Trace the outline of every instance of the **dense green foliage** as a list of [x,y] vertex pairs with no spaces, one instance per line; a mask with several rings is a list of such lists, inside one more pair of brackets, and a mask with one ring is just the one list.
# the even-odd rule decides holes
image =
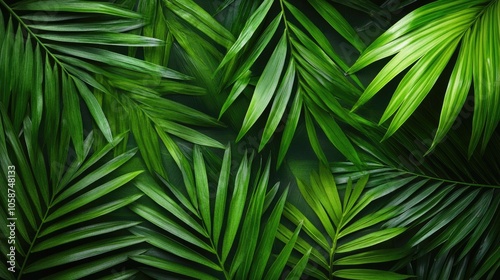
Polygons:
[[0,114],[1,220],[12,227],[1,226],[1,279],[288,279],[494,279],[500,264],[500,132],[500,0],[377,1],[361,0],[157,0],[143,1],[121,0],[36,0],[14,1],[0,0]]

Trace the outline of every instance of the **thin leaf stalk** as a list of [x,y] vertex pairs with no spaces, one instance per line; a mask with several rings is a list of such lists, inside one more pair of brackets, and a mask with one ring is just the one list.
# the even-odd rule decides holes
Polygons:
[[329,253],[329,279],[331,280],[335,279],[333,277],[334,270],[333,272],[333,265],[335,254],[336,249],[340,233],[341,227],[343,223],[344,215],[344,213],[343,213],[340,220],[337,228],[336,228],[334,237],[332,241],[332,245],[331,249]]
[[498,185],[492,185],[477,183],[466,182],[447,179],[426,175],[422,173],[417,173],[402,169],[398,168],[394,169],[399,172],[403,172],[409,175],[411,175],[435,181],[439,181],[450,184],[454,184],[458,185],[475,187],[486,188],[500,188],[500,186]]
[[[226,270],[224,262],[221,257],[218,251],[216,246],[215,246],[212,238],[209,238],[210,242],[210,244],[215,253],[218,262],[224,275],[225,279],[229,280],[230,278],[231,280],[231,276],[229,272],[229,271]],[[206,231],[206,228],[205,229]]]
[[53,203],[55,199],[55,193],[53,193],[50,201],[47,208],[46,209],[44,216],[41,220],[36,232],[31,241],[30,244],[28,251],[27,251],[22,264],[20,268],[19,273],[17,277],[17,280],[21,280],[21,278],[23,274],[24,268],[25,268],[30,255],[33,248],[43,227],[51,209],[53,205]]
[[[203,228],[208,237],[210,244],[215,256],[216,256],[217,260],[222,272],[223,272],[225,279],[229,280],[232,279],[229,271],[227,271],[225,267],[225,263],[221,257],[217,248],[215,245],[210,229],[207,229],[207,228],[204,221],[201,223],[203,224]],[[199,217],[201,217],[201,213],[198,209],[198,213]]]
[[291,41],[292,42],[290,33],[289,29],[288,22],[284,5],[284,0],[280,0],[280,4],[281,12],[283,16],[284,26],[285,30],[284,31],[287,37],[288,47],[291,49],[289,50],[293,50]]

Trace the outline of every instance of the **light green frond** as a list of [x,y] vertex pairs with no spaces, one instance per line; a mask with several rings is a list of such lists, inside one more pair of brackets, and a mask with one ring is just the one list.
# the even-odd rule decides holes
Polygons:
[[448,133],[461,110],[473,83],[474,105],[473,127],[467,155],[471,157],[482,137],[481,151],[484,151],[499,121],[498,106],[498,69],[493,66],[500,56],[493,46],[499,44],[498,15],[500,8],[498,1],[477,0],[479,1],[459,1],[451,3],[438,1],[423,6],[408,14],[373,42],[361,55],[349,72],[355,72],[385,57],[395,55],[377,75],[354,106],[353,110],[372,99],[381,89],[405,69],[413,65],[400,82],[380,121],[382,123],[393,117],[384,139],[396,132],[415,111],[432,89],[459,45],[459,53],[445,93],[438,128],[428,152],[432,151],[436,146]]
[[[253,157],[243,156],[235,175],[231,171],[233,167],[230,147],[226,148],[218,176],[214,182],[208,174],[208,161],[198,146],[193,147],[193,164],[182,164],[183,160],[167,137],[163,139],[173,153],[183,174],[193,174],[195,183],[195,193],[189,190],[193,184],[188,177],[183,177],[187,190],[174,186],[168,188],[172,191],[177,190],[173,198],[163,192],[161,187],[152,180],[140,180],[137,187],[152,200],[152,205],[148,207],[138,202],[130,207],[134,212],[152,224],[152,228],[138,227],[131,230],[135,235],[145,238],[150,245],[159,250],[182,259],[182,263],[167,265],[170,261],[166,258],[145,254],[139,257],[132,257],[136,261],[169,273],[191,276],[195,271],[190,264],[202,265],[206,279],[222,277],[244,279],[250,277],[261,278],[267,273],[272,280],[281,275],[295,242],[291,241],[283,248],[277,257],[272,256],[275,246],[275,239],[287,196],[287,191],[280,195],[276,203],[272,201],[276,194],[277,186],[268,189],[271,163],[269,159],[263,169],[255,174],[252,170]],[[198,208],[191,208],[196,217],[189,215],[181,205],[198,205]],[[165,185],[172,185],[170,181],[162,180]],[[191,194],[187,197],[180,193],[185,191]],[[218,186],[216,190],[211,189],[212,185]],[[186,168],[193,169],[193,172],[185,170]],[[300,231],[297,227],[295,236]]]
[[[325,270],[316,271],[322,274],[322,279],[329,279],[331,274],[348,279],[366,279],[364,278],[350,278],[350,275],[385,275],[394,279],[405,279],[410,276],[388,271],[364,269],[363,265],[375,262],[395,261],[402,259],[408,255],[409,251],[403,248],[386,249],[386,251],[366,250],[369,248],[392,239],[407,230],[403,227],[392,226],[381,228],[380,223],[389,221],[393,218],[402,213],[401,208],[379,206],[377,211],[372,210],[363,217],[358,217],[354,223],[349,222],[362,211],[373,209],[376,199],[384,195],[384,189],[371,188],[370,191],[364,190],[369,180],[367,175],[362,176],[351,190],[350,182],[342,189],[343,194],[339,197],[340,190],[334,178],[327,168],[321,166],[319,174],[312,173],[309,186],[297,179],[300,192],[306,203],[313,211],[313,217],[306,217],[301,210],[290,204],[285,205],[285,217],[295,225],[302,225],[304,233],[304,239],[301,243],[297,242],[295,247],[299,252],[310,255],[310,247],[320,249],[320,259],[309,255],[309,262],[314,262],[317,267],[322,266]],[[283,240],[290,238],[289,231],[285,225],[279,228]],[[313,218],[320,221],[321,229],[308,221]],[[299,264],[297,260],[291,259],[288,263],[293,266]],[[380,259],[375,256],[385,253],[391,253]],[[314,277],[307,269],[303,272]],[[355,264],[357,268],[344,268]],[[346,203],[341,204],[341,196]]]
[[[263,149],[276,132],[287,113],[293,126],[286,124],[283,142],[280,147],[278,166],[280,165],[292,139],[297,122],[300,117],[301,108],[296,106],[298,100],[304,99],[301,95],[306,94],[328,112],[357,129],[363,130],[363,125],[373,125],[359,116],[349,113],[337,99],[344,98],[353,102],[362,93],[356,85],[362,85],[354,75],[352,81],[343,74],[348,68],[320,29],[289,1],[281,1],[281,10],[264,30],[259,32],[259,27],[266,17],[272,17],[269,2],[265,1],[253,14],[250,21],[241,32],[238,40],[228,52],[218,67],[218,71],[229,73],[235,73],[222,79],[233,86],[221,111],[221,116],[248,86],[249,71],[258,58],[264,56],[263,49],[272,42],[270,38],[278,36],[280,41],[274,46],[267,46],[275,50],[268,56],[266,66],[258,79],[236,141],[240,141],[263,115],[267,108],[271,110],[263,131],[259,146],[259,151]],[[334,7],[324,1],[309,1],[313,8],[330,23],[335,30],[347,38],[352,38],[355,32]],[[325,123],[325,117],[315,113],[312,116],[332,142],[343,155],[358,163],[357,152],[346,142],[347,138],[337,138],[332,135],[343,135],[340,126],[331,127]],[[316,143],[316,132],[310,134],[311,144],[320,158],[326,162],[326,157],[321,156],[320,148]],[[249,42],[253,38],[258,41],[254,48],[245,48],[243,42]],[[362,49],[362,43],[359,39],[352,42]],[[280,24],[284,25],[284,33],[277,31]],[[231,62],[243,61],[239,66],[234,66]],[[293,18],[297,19],[299,25],[295,26]],[[302,103],[306,107],[311,107],[306,103]],[[306,30],[308,34],[301,30]],[[291,100],[295,100],[292,105]]]

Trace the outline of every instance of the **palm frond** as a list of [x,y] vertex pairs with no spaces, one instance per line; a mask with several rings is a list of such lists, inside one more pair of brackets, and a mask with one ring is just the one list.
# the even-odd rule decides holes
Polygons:
[[[412,234],[407,242],[415,250],[411,258],[401,261],[398,267],[409,266],[409,272],[416,272],[419,276],[437,279],[448,276],[455,279],[479,278],[494,274],[498,268],[494,263],[498,261],[497,249],[499,227],[494,217],[498,214],[500,180],[497,175],[499,168],[497,157],[494,152],[467,158],[467,146],[462,137],[473,129],[468,126],[458,126],[448,133],[445,145],[440,145],[424,157],[425,152],[433,144],[429,129],[436,120],[432,113],[425,111],[416,112],[410,121],[411,127],[402,127],[400,131],[384,143],[375,143],[357,138],[353,142],[367,153],[362,160],[368,163],[366,172],[371,174],[369,186],[385,185],[390,204],[402,206],[405,210],[401,215],[387,222],[385,226],[406,226]],[[352,165],[335,164],[332,168],[339,183],[345,182],[350,178],[358,178],[365,173]],[[492,151],[498,150],[499,136],[495,133],[488,148]],[[425,264],[429,258],[439,259],[439,264]],[[379,139],[385,131],[373,133],[372,139]],[[423,142],[419,138],[429,135]],[[444,270],[445,265],[450,270]]]
[[[120,134],[130,130],[130,110],[139,110],[144,117],[138,120],[157,123],[169,133],[199,144],[206,144],[202,140],[196,142],[197,136],[208,141],[209,145],[223,147],[219,143],[180,124],[211,125],[221,125],[215,119],[178,103],[161,97],[166,94],[178,93],[190,95],[198,95],[206,93],[204,89],[174,80],[189,80],[188,76],[156,63],[166,60],[161,57],[151,62],[122,54],[124,49],[120,47],[151,49],[165,45],[163,40],[129,33],[147,24],[142,15],[113,4],[105,3],[81,1],[62,2],[58,1],[23,1],[10,6],[2,1],[2,5],[11,16],[8,21],[8,25],[0,30],[0,37],[4,38],[1,51],[5,70],[11,65],[22,65],[19,70],[16,66],[12,72],[4,71],[0,73],[2,81],[20,80],[17,84],[2,83],[6,94],[2,96],[2,102],[10,108],[9,103],[13,104],[14,127],[18,130],[29,105],[36,131],[41,124],[46,133],[45,141],[49,141],[50,136],[64,129],[59,123],[65,122],[78,158],[82,159],[84,134],[80,106],[80,98],[84,101],[95,123],[108,143],[114,134]],[[99,149],[106,145],[96,136],[95,146]],[[13,22],[19,22],[19,28],[14,33]],[[125,151],[126,141],[124,141],[121,150],[116,153]],[[155,164],[149,162],[155,160],[146,157],[150,167]],[[22,36],[23,32],[27,32],[28,36],[25,40]],[[140,150],[145,153],[145,146],[141,145]],[[9,56],[14,53],[17,62]],[[42,115],[46,121],[41,123]],[[64,99],[62,104],[57,100]],[[148,55],[153,51],[145,51]],[[174,108],[169,113],[168,108]],[[134,130],[136,137],[138,132]]]
[[[221,277],[229,279],[278,279],[284,269],[294,244],[294,237],[275,257],[271,257],[275,247],[274,237],[278,229],[287,194],[287,190],[275,201],[279,183],[268,189],[269,182],[270,162],[256,172],[252,172],[253,157],[244,156],[235,175],[230,171],[237,167],[232,166],[230,147],[226,148],[218,177],[214,182],[207,172],[207,164],[199,147],[195,146],[193,152],[193,167],[188,163],[187,159],[167,135],[163,133],[162,137],[183,174],[185,189],[178,188],[168,181],[161,179],[164,187],[157,184],[152,178],[146,177],[136,183],[137,187],[151,199],[153,203],[136,203],[131,206],[132,210],[152,224],[130,229],[135,235],[145,238],[158,253],[131,257],[136,261],[153,268],[176,275],[207,279],[217,279]],[[300,228],[300,224],[293,235],[297,238]],[[169,196],[167,190],[174,195]]]
[[229,47],[234,42],[234,38],[232,34],[194,1],[192,0],[165,0],[163,1],[168,9],[197,29],[217,43],[222,46]]
[[[7,26],[2,26],[5,20],[1,19],[0,34],[3,43],[0,51],[3,57],[2,61],[3,65],[1,75],[3,87],[2,103],[8,108],[16,108],[10,115],[14,116],[13,120],[14,130],[19,131],[29,104],[32,109],[32,119],[35,123],[34,128],[38,129],[44,114],[48,123],[43,124],[49,135],[58,133],[60,119],[65,121],[69,127],[70,135],[78,155],[81,159],[83,148],[83,129],[76,91],[84,101],[94,120],[108,142],[112,141],[112,135],[107,121],[104,114],[97,101],[85,84],[98,87],[102,89],[88,73],[83,73],[75,68],[75,64],[67,64],[61,60],[57,51],[66,52],[71,51],[70,47],[64,47],[60,44],[50,43],[68,39],[74,43],[94,43],[107,36],[100,37],[86,31],[85,25],[81,25],[76,29],[74,24],[64,25],[57,25],[73,18],[68,15],[74,12],[102,14],[128,19],[126,23],[131,24],[130,20],[137,21],[141,15],[107,4],[101,4],[89,5],[76,1],[66,4],[59,1],[49,1],[42,5],[38,2],[20,2],[11,7],[2,1],[1,5],[10,15]],[[75,56],[89,56],[85,58],[106,62],[125,57],[119,54],[95,48],[83,47],[84,50],[75,49]],[[132,38],[118,32],[113,33],[109,32],[108,35],[126,44],[131,44],[135,39],[138,44],[142,44],[150,39],[139,37]],[[40,15],[42,11],[49,13],[60,13],[49,20],[47,16]],[[62,95],[65,99],[62,117],[59,102]],[[20,24],[15,32],[13,19]],[[21,15],[26,11],[37,11],[37,13]],[[90,24],[89,31],[95,31],[95,25]],[[15,65],[13,71],[7,71],[10,65]],[[28,33],[26,40],[22,35],[24,31]],[[16,85],[11,84],[14,79],[19,81]],[[111,46],[112,42],[100,42]]]
[[[66,164],[66,152],[59,162],[52,162],[47,169],[47,155],[53,148],[42,149],[36,144],[32,121],[27,117],[23,123],[23,132],[21,136],[17,135],[5,109],[0,105],[2,135],[0,139],[0,149],[2,153],[1,165],[3,170],[12,170],[13,179],[9,187],[10,204],[7,204],[7,192],[2,193],[2,213],[8,213],[15,230],[14,240],[15,274],[10,274],[6,279],[16,277],[49,277],[46,279],[65,279],[76,276],[83,277],[109,269],[128,260],[127,256],[144,252],[132,246],[144,240],[128,234],[124,229],[137,225],[137,222],[118,221],[108,215],[143,196],[136,192],[124,193],[116,197],[117,189],[122,188],[143,171],[134,171],[122,174],[113,179],[109,178],[109,174],[119,175],[115,172],[135,155],[134,149],[109,160],[103,159],[126,135],[120,135],[116,138],[101,151],[91,152],[93,133],[89,135],[83,144],[84,148],[83,160],[76,159]],[[13,251],[2,246],[3,258]],[[6,174],[2,172],[2,180],[7,181]],[[82,260],[89,261],[84,265],[79,265]],[[55,178],[50,174],[62,174]],[[10,234],[2,230],[6,237]],[[57,149],[65,150],[63,145]],[[66,149],[70,142],[66,140]]]
[[413,65],[399,84],[380,121],[381,124],[393,116],[384,139],[390,136],[399,129],[417,108],[433,87],[460,43],[460,50],[450,77],[444,97],[439,125],[430,149],[431,150],[443,139],[452,127],[466,100],[472,84],[474,93],[474,116],[472,122],[473,126],[468,151],[470,157],[482,138],[481,152],[485,151],[487,145],[500,120],[498,76],[498,65],[500,61],[500,54],[495,46],[500,43],[498,14],[500,10],[500,3],[496,1],[477,1],[436,2],[425,5],[407,15],[378,38],[365,50],[348,72],[353,73],[380,59],[396,54],[377,75],[352,109],[355,109],[368,101],[386,85],[405,69]]
[[[500,199],[498,195],[499,184],[475,184],[464,181],[456,181],[428,175],[419,171],[409,171],[402,167],[376,160],[370,166],[367,171],[372,178],[366,187],[370,188],[369,193],[379,192],[390,202],[385,205],[403,208],[398,216],[393,217],[384,223],[383,228],[402,227],[407,227],[412,234],[407,243],[413,250],[413,254],[397,264],[396,268],[408,267],[408,272],[416,274],[424,279],[440,279],[444,278],[463,279],[478,279],[487,274],[493,275],[498,268],[491,259],[498,258],[498,240],[494,241],[500,230],[494,219],[498,215]],[[366,172],[361,172],[352,164],[338,163],[332,165],[332,170],[340,184],[351,178],[358,178]],[[431,256],[437,260],[433,265],[426,262]]]
[[[281,120],[287,120],[278,157],[278,166],[282,162],[295,132],[298,119],[303,111],[308,110],[314,120],[327,135],[331,143],[345,156],[354,162],[360,163],[356,150],[336,121],[341,121],[363,131],[365,125],[373,125],[361,117],[349,112],[337,98],[342,98],[345,103],[354,102],[361,93],[361,82],[354,76],[350,79],[343,74],[348,68],[326,37],[313,22],[289,1],[280,1],[280,10],[276,12],[271,8],[273,1],[263,1],[246,23],[235,42],[227,52],[217,68],[217,73],[222,73],[222,81],[232,88],[221,111],[221,116],[245,90],[250,87],[249,82],[252,67],[259,58],[268,60],[258,79],[237,138],[237,142],[253,127],[267,109],[271,110],[261,135],[260,152],[275,133]],[[324,0],[312,0],[308,3],[343,37],[360,50],[365,47],[354,30],[334,7]],[[316,131],[308,135],[313,146],[318,141]],[[263,24],[267,18],[273,19],[262,32]],[[264,52],[265,47],[274,49],[268,57]],[[277,37],[278,43],[273,47],[270,43],[273,37]],[[257,42],[254,48],[245,47],[254,40]],[[317,156],[325,162],[319,151]],[[287,115],[287,106],[291,107]],[[279,28],[281,23],[285,28]],[[298,25],[292,19],[297,21]]]
[[[297,181],[300,192],[307,204],[313,211],[315,217],[309,217],[291,203],[285,205],[284,216],[295,225],[303,223],[304,236],[299,236],[295,248],[301,253],[308,255],[313,265],[305,268],[305,273],[319,279],[330,279],[334,276],[346,279],[405,279],[411,276],[388,271],[370,269],[366,265],[372,263],[380,263],[399,260],[404,258],[409,251],[405,248],[368,249],[378,244],[388,241],[401,234],[407,229],[403,226],[391,226],[381,229],[376,226],[385,221],[391,220],[402,212],[400,207],[392,205],[384,206],[378,209],[370,209],[369,205],[384,195],[383,190],[375,188],[366,191],[365,187],[368,181],[368,176],[361,176],[355,186],[349,178],[342,194],[328,168],[321,166],[319,174],[315,172],[310,176],[310,184],[305,184],[299,178]],[[282,224],[279,229],[279,238],[284,241],[288,240],[292,234],[286,225]],[[292,267],[301,263],[292,258],[289,263]],[[363,217],[358,217],[359,213],[365,213]],[[311,269],[317,267],[316,271]]]
[[138,12],[150,18],[146,20],[150,23],[142,27],[142,32],[144,36],[156,38],[164,42],[165,45],[154,48],[144,48],[144,59],[155,64],[162,65],[169,65],[171,49],[173,45],[173,37],[171,32],[170,32],[166,23],[164,6],[161,1],[144,1],[138,3]]

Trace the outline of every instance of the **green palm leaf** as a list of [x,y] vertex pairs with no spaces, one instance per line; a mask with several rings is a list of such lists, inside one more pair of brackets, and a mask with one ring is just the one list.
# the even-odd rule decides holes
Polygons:
[[250,104],[241,130],[237,138],[238,141],[242,136],[247,133],[251,126],[255,123],[257,119],[262,113],[269,103],[272,97],[272,94],[277,88],[280,76],[284,66],[287,50],[285,33],[281,38],[263,72],[261,77],[258,82]]
[[247,22],[243,28],[238,38],[237,39],[228,51],[224,58],[221,62],[218,69],[222,67],[229,61],[237,55],[239,51],[241,51],[251,38],[256,31],[259,26],[263,21],[268,12],[272,5],[273,1],[267,0],[262,3],[259,7],[252,15]]
[[[7,107],[12,102],[14,129],[19,130],[29,102],[32,106],[32,115],[36,131],[41,121],[43,111],[47,112],[47,120],[50,124],[49,135],[58,133],[58,124],[61,117],[58,102],[61,89],[73,95],[76,87],[87,105],[98,126],[107,140],[112,141],[111,131],[104,115],[95,98],[77,77],[73,76],[55,57],[53,53],[48,49],[49,45],[41,41],[43,34],[36,34],[17,13],[16,7],[12,8],[8,6],[2,1],[2,5],[12,15],[6,28],[3,25],[4,19],[0,28],[0,36],[3,42],[0,52],[4,54],[16,54],[15,58],[4,58],[5,67],[2,67],[1,80],[8,81],[19,75],[19,83],[14,87],[6,85],[2,101]],[[81,160],[83,149],[83,128],[78,106],[78,95],[64,97],[66,105],[63,110],[62,119],[66,121],[70,128],[71,133],[70,137],[74,143],[77,154]],[[108,12],[130,17],[132,13],[128,13],[112,6],[103,5],[97,12]],[[40,5],[35,3],[17,6],[20,10],[40,10]],[[49,5],[48,9],[58,9],[71,11],[72,8],[63,6],[59,7],[57,4]],[[16,65],[13,75],[5,70],[9,64]],[[19,22],[19,27],[14,34],[12,16]],[[28,37],[24,46],[22,35],[23,29],[28,30]],[[31,37],[34,39],[36,47],[33,51]],[[45,60],[42,59],[42,51],[46,52]],[[55,59],[56,64],[52,66],[50,60]],[[59,66],[63,70],[59,78]],[[42,82],[45,82],[45,88],[42,87]],[[23,68],[16,68],[19,64]],[[30,101],[29,95],[33,96]]]
[[[138,199],[142,195],[135,192],[117,195],[116,190],[125,186],[142,171],[128,172],[111,180],[107,175],[114,173],[134,156],[135,151],[128,152],[110,160],[102,159],[108,152],[126,136],[121,134],[102,150],[91,153],[90,149],[93,139],[93,134],[89,135],[83,144],[84,148],[83,161],[76,160],[67,164],[63,161],[51,163],[50,169],[60,169],[51,173],[43,162],[48,152],[56,150],[53,146],[42,149],[35,143],[31,120],[27,117],[23,124],[23,138],[19,137],[15,134],[13,126],[4,109],[0,105],[2,129],[0,148],[3,156],[0,164],[4,170],[15,170],[15,180],[11,188],[16,200],[9,215],[16,218],[14,223],[16,228],[15,244],[16,260],[15,274],[10,274],[6,279],[10,279],[16,274],[17,278],[47,276],[54,273],[54,268],[64,268],[53,277],[63,279],[71,275],[87,276],[103,271],[126,261],[128,255],[142,253],[142,250],[133,249],[133,245],[145,241],[123,231],[137,224],[136,222],[116,221],[107,214],[120,209]],[[62,174],[55,183],[49,183],[50,174]],[[2,209],[7,209],[7,192],[2,197]],[[100,266],[91,269],[87,266],[98,261]],[[83,260],[90,262],[85,266],[78,265]],[[2,255],[7,256],[6,248],[2,247]],[[65,150],[63,145],[57,150]],[[57,249],[57,253],[47,253],[52,251]],[[3,174],[2,180],[8,181]],[[83,242],[87,244],[74,246]],[[69,144],[67,140],[66,150]]]
[[[66,128],[58,124],[64,122],[78,157],[81,161],[83,153],[83,127],[79,104],[79,96],[83,100],[95,123],[107,142],[112,141],[112,135],[130,130],[129,110],[143,110],[147,107],[151,110],[139,121],[152,121],[159,124],[169,133],[199,144],[223,147],[218,142],[176,123],[203,125],[209,123],[219,125],[215,120],[197,111],[161,97],[164,94],[179,93],[193,95],[205,94],[205,90],[195,86],[175,81],[189,79],[191,77],[157,64],[162,58],[152,62],[125,55],[113,45],[132,49],[139,47],[147,49],[164,46],[164,40],[129,33],[147,25],[142,15],[113,4],[105,3],[81,1],[62,2],[58,1],[48,1],[43,5],[36,1],[26,1],[10,6],[2,1],[2,6],[11,16],[6,27],[1,24],[0,37],[5,38],[4,42],[15,42],[15,44],[5,43],[0,47],[2,55],[15,54],[16,60],[5,57],[3,69],[8,69],[10,64],[15,66],[13,75],[19,75],[19,83],[12,85],[6,84],[5,92],[2,101],[6,106],[13,104],[14,127],[19,130],[29,103],[36,133],[40,124],[47,135],[62,133]],[[158,158],[145,157],[151,170],[161,170],[154,167]],[[2,71],[0,78],[5,81],[18,79],[9,73]],[[98,136],[95,142],[96,148],[101,149],[105,144]],[[28,37],[25,43],[20,32],[28,32]],[[19,22],[19,28],[14,33],[13,22]],[[118,152],[125,152],[126,140]],[[141,152],[146,153],[146,146],[140,145]],[[41,16],[42,13],[56,15],[53,17]],[[175,108],[174,112],[166,112],[166,108]],[[41,123],[42,116],[46,116],[45,122]],[[138,132],[134,130],[134,136],[139,137]],[[49,136],[44,136],[46,141],[50,141]],[[60,97],[63,101],[62,107],[59,101]],[[128,94],[121,96],[123,91]],[[149,104],[155,105],[149,108]]]
[[[163,188],[150,178],[145,177],[135,184],[155,203],[151,204],[137,203],[130,207],[133,211],[152,224],[135,228],[131,230],[137,236],[144,237],[151,246],[177,259],[175,265],[170,260],[160,256],[148,254],[132,258],[136,261],[169,273],[186,276],[203,275],[208,279],[217,279],[221,277],[229,279],[262,279],[266,273],[269,279],[277,279],[281,275],[293,247],[294,241],[285,246],[276,258],[271,256],[275,246],[274,238],[278,229],[287,194],[286,189],[276,202],[269,204],[275,198],[278,185],[268,191],[270,164],[269,160],[254,176],[252,170],[252,158],[244,156],[235,175],[231,175],[231,148],[226,148],[219,176],[214,182],[217,187],[216,193],[211,190],[212,181],[207,172],[207,162],[198,146],[194,146],[193,155],[193,171],[183,171],[184,174],[193,174],[194,182],[188,176],[183,178],[189,195],[185,197],[184,190],[173,186],[171,182],[162,180],[166,187],[174,193],[175,199],[166,195]],[[183,154],[175,151],[175,146],[168,145],[177,159],[179,169],[192,168]],[[171,141],[167,135],[163,135],[167,144]],[[198,265],[198,269],[193,269],[191,263]],[[188,188],[195,188],[196,192],[192,193]],[[212,196],[217,193],[214,203]],[[298,236],[299,228],[294,233]]]
[[[334,123],[334,118],[353,126],[359,130],[363,130],[363,125],[371,125],[371,123],[345,109],[337,99],[339,97],[354,101],[362,92],[343,74],[348,68],[320,30],[298,9],[288,1],[281,1],[281,9],[275,17],[268,1],[264,1],[254,12],[241,31],[238,39],[229,50],[217,68],[218,72],[223,72],[223,82],[233,86],[221,112],[221,116],[227,109],[249,86],[249,77],[251,68],[259,57],[263,57],[264,48],[269,45],[272,37],[276,36],[280,38],[268,60],[257,82],[238,136],[237,141],[241,140],[262,116],[265,110],[270,107],[271,112],[262,134],[259,150],[263,149],[277,130],[280,120],[286,118],[286,109],[291,99],[296,100],[309,98],[327,112],[320,114],[311,102],[301,104],[313,112],[313,118],[327,135],[329,140],[341,153],[352,161],[360,163],[356,151],[339,126],[332,127],[329,123]],[[352,28],[336,9],[325,1],[309,1],[313,8],[330,23],[335,30],[360,49],[365,47]],[[295,133],[296,125],[293,125],[300,117],[300,110],[295,106],[290,106],[294,109],[288,116],[292,125],[287,124],[280,148],[278,166],[280,165]],[[308,134],[312,145],[320,155],[316,131]],[[271,23],[261,32],[259,28],[267,17],[274,17]],[[245,48],[243,44],[252,40],[257,40],[255,48]],[[283,33],[277,29],[281,21],[285,26]],[[299,26],[292,23],[291,18],[297,19]],[[358,79],[353,76],[353,80],[356,84],[361,85]],[[319,158],[326,162],[323,156],[318,155]],[[335,97],[332,92],[339,92]],[[305,29],[309,34],[303,33]]]
[[192,0],[164,0],[166,7],[173,12],[216,42],[221,45],[227,47],[231,45],[234,41],[233,35],[225,28],[221,25],[209,14],[202,8]]
[[[306,269],[305,273],[320,279],[331,279],[331,275],[347,279],[364,279],[380,277],[387,277],[391,279],[405,279],[411,276],[388,271],[366,269],[361,266],[369,263],[391,261],[402,259],[409,253],[405,248],[398,249],[366,250],[368,248],[394,238],[404,232],[406,228],[397,226],[381,229],[373,226],[396,217],[401,212],[401,208],[396,208],[390,205],[368,215],[351,222],[358,214],[383,195],[383,188],[374,188],[369,191],[364,190],[368,180],[368,176],[362,176],[354,187],[349,179],[343,191],[343,204],[341,200],[340,191],[332,175],[327,168],[321,166],[319,174],[315,172],[311,175],[309,186],[298,180],[298,184],[300,192],[322,227],[312,223],[301,211],[291,204],[287,203],[284,214],[293,224],[303,224],[304,237],[299,237],[295,247],[299,252],[309,255],[309,260],[320,268],[319,275],[315,275]],[[282,224],[279,229],[279,238],[286,242],[290,237],[290,230]],[[292,266],[299,265],[299,261],[292,259],[288,260]],[[359,268],[342,268],[358,264]],[[312,253],[311,248],[317,248],[316,252]],[[346,235],[352,238],[346,239]],[[362,248],[363,252],[359,253]]]
[[499,44],[498,15],[500,4],[496,1],[476,1],[436,2],[425,5],[408,14],[373,42],[350,69],[350,73],[355,72],[380,59],[396,54],[392,60],[381,70],[365,91],[353,108],[354,110],[368,101],[390,81],[405,69],[414,64],[401,81],[383,115],[380,121],[382,123],[393,116],[384,139],[390,136],[401,127],[428,94],[445,68],[460,42],[460,50],[446,90],[438,128],[429,151],[442,141],[451,128],[464,104],[472,83],[474,84],[474,107],[473,128],[468,149],[470,158],[482,137],[481,151],[484,151],[500,119],[498,107],[498,81],[493,77],[498,77],[498,69],[493,66],[498,64],[500,56],[496,48],[490,47]]
[[[455,163],[469,169],[469,173],[448,174],[449,178],[441,173],[446,171],[434,167],[452,162],[445,154],[456,153],[455,149],[461,149],[460,145],[450,150],[437,150],[420,164],[419,169],[414,170],[400,162],[406,149],[416,151],[415,147],[398,135],[399,144],[391,140],[393,149],[383,146],[375,147],[364,141],[355,140],[366,151],[370,153],[369,159],[373,161],[366,170],[371,176],[367,186],[369,194],[380,193],[388,199],[387,207],[397,207],[404,210],[384,223],[383,228],[408,227],[411,234],[406,244],[414,249],[413,256],[402,260],[396,266],[397,268],[408,267],[408,272],[432,279],[450,278],[459,279],[479,278],[485,275],[493,275],[498,268],[491,261],[496,258],[496,250],[498,242],[498,226],[494,218],[498,213],[500,201],[497,190],[500,186],[496,178],[481,178],[485,183],[472,183],[478,175],[487,171],[495,166],[489,165],[487,160],[468,162],[466,158],[457,157],[452,159]],[[353,164],[332,164],[332,170],[336,177],[337,182],[342,183],[352,177],[356,178],[363,175]],[[437,260],[434,264],[425,263],[431,255]],[[419,134],[419,130],[411,132]],[[471,255],[475,256],[472,262]]]

